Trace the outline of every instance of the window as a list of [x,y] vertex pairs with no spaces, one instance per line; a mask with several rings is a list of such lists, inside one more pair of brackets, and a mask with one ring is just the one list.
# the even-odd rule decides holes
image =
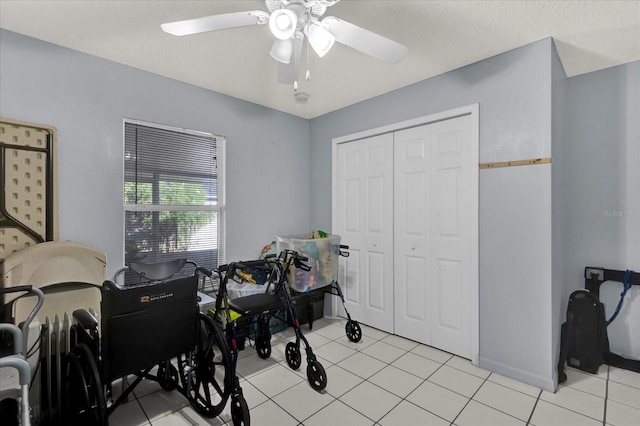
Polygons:
[[209,269],[215,268],[223,258],[224,215],[223,156],[224,139],[211,134],[124,120],[124,158],[125,264],[132,262],[153,263],[181,258],[185,258]]

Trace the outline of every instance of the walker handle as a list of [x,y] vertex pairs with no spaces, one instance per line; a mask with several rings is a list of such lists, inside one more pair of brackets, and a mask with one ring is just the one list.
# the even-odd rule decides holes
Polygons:
[[302,255],[297,252],[292,252],[293,256],[294,262],[295,267],[303,270],[304,271],[310,271],[311,267],[306,263],[304,263],[308,261],[308,257]]
[[237,262],[235,263],[236,267],[241,269],[246,268],[251,268],[266,267],[266,260],[259,260],[243,261]]

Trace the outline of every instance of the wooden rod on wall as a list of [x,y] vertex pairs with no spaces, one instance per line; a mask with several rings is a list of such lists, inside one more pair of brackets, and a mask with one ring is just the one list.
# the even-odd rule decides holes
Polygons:
[[488,169],[506,167],[520,166],[527,165],[548,164],[552,162],[552,160],[549,156],[548,158],[541,158],[525,160],[510,161],[490,163],[483,163],[479,164],[479,169]]

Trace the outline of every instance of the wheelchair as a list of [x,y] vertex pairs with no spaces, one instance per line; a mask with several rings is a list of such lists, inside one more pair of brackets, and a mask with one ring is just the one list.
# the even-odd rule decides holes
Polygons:
[[[233,353],[233,370],[235,371],[236,352],[238,347],[237,335],[251,335],[239,329],[240,319],[254,323],[255,347],[260,358],[267,359],[271,353],[271,344],[270,321],[273,316],[293,326],[296,338],[295,342],[288,342],[285,348],[285,358],[290,368],[296,370],[300,367],[302,360],[300,344],[304,344],[307,363],[307,376],[310,386],[317,391],[321,391],[327,386],[327,375],[322,365],[317,359],[302,332],[287,281],[290,270],[295,267],[304,270],[310,270],[306,264],[307,258],[292,250],[283,250],[278,256],[272,255],[260,260],[236,262],[219,266],[215,271],[219,276],[220,285],[215,308],[211,315],[224,325]],[[264,292],[228,300],[226,287],[228,282],[236,277],[242,277],[244,273],[258,269],[266,271],[268,277]],[[287,312],[288,319],[277,316],[283,310]],[[232,321],[231,311],[235,312],[240,318]],[[245,328],[252,326],[245,324]]]
[[[112,281],[105,281],[102,290],[100,321],[83,309],[73,311],[74,324],[71,329],[72,349],[67,353],[63,397],[63,409],[65,424],[78,425],[107,425],[109,416],[131,393],[143,379],[155,381],[166,391],[176,390],[184,396],[197,413],[207,418],[217,417],[222,411],[231,396],[232,406],[231,410],[233,425],[249,425],[249,411],[231,364],[231,356],[223,330],[211,317],[200,312],[198,304],[198,287],[200,278],[213,276],[210,271],[184,259],[154,264],[132,263],[118,272]],[[135,274],[139,279],[137,284],[120,286],[115,283],[122,272]],[[112,384],[122,378],[122,393],[114,400]],[[194,267],[193,273],[186,273],[185,264]],[[136,378],[129,384],[127,379],[130,375]]]

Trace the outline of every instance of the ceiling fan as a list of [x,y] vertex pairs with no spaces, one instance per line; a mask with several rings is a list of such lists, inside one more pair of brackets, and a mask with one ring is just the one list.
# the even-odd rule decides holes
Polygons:
[[163,24],[161,26],[162,30],[173,35],[180,36],[246,26],[269,24],[270,32],[276,37],[269,54],[279,63],[278,81],[282,83],[293,83],[296,90],[298,69],[302,53],[302,48],[305,38],[319,57],[323,57],[333,46],[337,42],[388,63],[395,63],[401,60],[407,52],[407,48],[399,43],[333,16],[322,17],[328,8],[341,0],[264,0],[269,13],[259,10],[229,13]]

